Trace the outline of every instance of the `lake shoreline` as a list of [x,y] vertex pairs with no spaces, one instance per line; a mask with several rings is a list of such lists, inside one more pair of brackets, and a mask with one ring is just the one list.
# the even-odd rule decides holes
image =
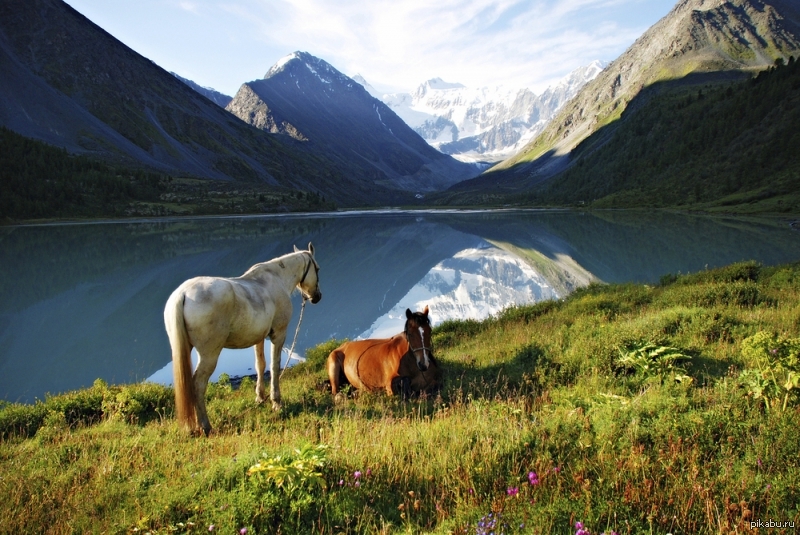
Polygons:
[[752,212],[718,211],[666,208],[594,208],[566,206],[562,207],[490,207],[470,206],[460,207],[403,206],[399,207],[382,206],[378,207],[338,209],[334,211],[307,211],[231,214],[173,215],[145,217],[95,218],[55,218],[20,220],[14,220],[7,218],[0,222],[0,228],[109,224],[122,224],[168,222],[198,220],[251,219],[270,218],[312,218],[378,214],[410,214],[419,213],[442,214],[524,212],[557,212],[561,211],[593,213],[617,212],[628,213],[669,213],[717,218],[751,219],[759,221],[782,221],[795,230],[800,230],[800,214],[769,212]]

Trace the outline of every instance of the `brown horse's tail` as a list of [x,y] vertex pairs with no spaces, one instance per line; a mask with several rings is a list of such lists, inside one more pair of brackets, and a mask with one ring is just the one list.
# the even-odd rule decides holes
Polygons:
[[175,291],[170,297],[164,311],[165,326],[169,339],[172,353],[176,418],[189,432],[196,428],[196,421],[194,383],[192,375],[191,354],[192,346],[187,333],[184,317],[184,301],[185,297],[182,292]]
[[339,390],[339,389],[346,380],[343,369],[344,359],[344,353],[340,347],[330,353],[327,362],[327,369],[332,392],[335,397]]

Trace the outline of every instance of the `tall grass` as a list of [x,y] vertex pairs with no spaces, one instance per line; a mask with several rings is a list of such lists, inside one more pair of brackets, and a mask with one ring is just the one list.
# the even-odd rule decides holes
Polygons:
[[[307,362],[288,371],[282,380],[286,408],[281,414],[254,405],[253,382],[246,380],[238,390],[225,381],[209,387],[209,414],[216,431],[207,440],[185,436],[172,419],[171,389],[155,385],[110,386],[102,384],[31,405],[7,405],[0,409],[0,531],[7,533],[208,533],[576,533],[579,528],[590,533],[725,533],[749,531],[752,522],[800,522],[800,412],[796,390],[785,386],[796,369],[800,338],[800,264],[766,268],[748,262],[688,276],[665,276],[660,285],[593,285],[563,300],[510,309],[482,322],[448,322],[435,329],[434,344],[444,368],[446,384],[440,397],[405,401],[367,393],[335,405],[325,388],[324,359],[338,340],[310,349]],[[764,400],[778,392],[779,403]]]

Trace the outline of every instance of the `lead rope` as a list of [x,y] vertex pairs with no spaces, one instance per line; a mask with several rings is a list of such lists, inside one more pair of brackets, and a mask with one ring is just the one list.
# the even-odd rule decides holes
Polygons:
[[306,305],[307,299],[304,295],[303,298],[301,310],[293,341],[291,346],[287,360],[286,366],[282,370],[278,378],[281,378],[286,369],[289,367],[289,363],[292,359],[294,354],[294,349],[297,338],[299,331],[300,326],[302,321],[304,309]]

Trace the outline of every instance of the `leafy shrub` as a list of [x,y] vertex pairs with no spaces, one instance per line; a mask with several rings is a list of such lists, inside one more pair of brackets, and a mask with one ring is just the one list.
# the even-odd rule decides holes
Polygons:
[[743,341],[742,354],[749,364],[756,367],[743,370],[739,377],[740,384],[747,389],[748,395],[755,399],[763,399],[766,408],[785,410],[790,403],[795,404],[800,398],[800,339],[788,339],[765,331],[761,331]]
[[174,405],[173,392],[171,388],[151,383],[138,383],[129,385],[109,386],[102,380],[98,378],[91,388],[69,392],[54,396],[47,396],[44,402],[38,401],[34,404],[10,404],[0,408],[0,439],[13,436],[30,437],[35,435],[40,427],[55,418],[54,414],[60,414],[65,424],[72,428],[82,425],[89,425],[105,418],[141,424],[166,415],[172,412]]
[[660,379],[662,383],[668,376],[678,382],[692,381],[687,375],[683,364],[691,360],[691,356],[674,347],[658,345],[651,343],[645,343],[624,351],[620,350],[620,356],[616,363],[619,370],[630,371],[647,379],[655,377]]
[[446,320],[432,330],[431,341],[435,350],[452,347],[460,342],[478,334],[486,328],[485,322],[480,322],[473,319],[468,319],[464,320]]
[[348,340],[340,340],[332,339],[306,350],[305,362],[298,365],[297,368],[300,369],[307,367],[313,372],[318,372],[326,369],[327,358],[331,352],[342,344]]

